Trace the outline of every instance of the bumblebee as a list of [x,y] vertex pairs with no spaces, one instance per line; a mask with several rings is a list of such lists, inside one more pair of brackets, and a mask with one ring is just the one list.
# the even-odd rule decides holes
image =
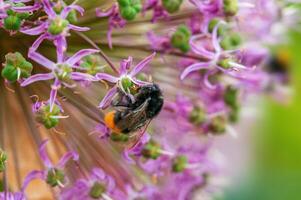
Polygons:
[[104,118],[105,123],[113,132],[118,133],[127,134],[132,133],[136,131],[149,123],[154,117],[158,115],[162,108],[164,101],[162,93],[158,85],[154,84],[149,84],[138,88],[136,93],[131,100],[127,95],[119,93],[118,98],[119,99],[112,102],[113,111],[107,113]]

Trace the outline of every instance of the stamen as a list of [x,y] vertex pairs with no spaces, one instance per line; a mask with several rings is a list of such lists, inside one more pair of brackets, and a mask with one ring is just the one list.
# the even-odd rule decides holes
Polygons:
[[52,128],[54,132],[60,135],[64,136],[68,135],[64,132],[59,131],[55,128]]
[[8,87],[8,85],[6,83],[4,84],[6,89],[10,92],[15,93],[15,90],[11,89],[13,88]]
[[64,119],[69,118],[69,115],[65,116],[50,116],[50,118],[55,119]]
[[226,131],[234,138],[238,138],[238,135],[235,129],[230,125],[226,125]]
[[106,194],[103,193],[102,196],[103,199],[106,200],[113,200],[111,197]]

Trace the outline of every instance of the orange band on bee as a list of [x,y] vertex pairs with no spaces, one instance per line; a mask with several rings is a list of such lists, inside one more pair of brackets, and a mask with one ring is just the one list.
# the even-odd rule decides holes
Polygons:
[[112,112],[108,112],[105,116],[104,119],[106,126],[112,130],[117,133],[121,133],[121,130],[120,129],[116,127],[116,125],[114,121],[115,113],[115,111],[110,111]]

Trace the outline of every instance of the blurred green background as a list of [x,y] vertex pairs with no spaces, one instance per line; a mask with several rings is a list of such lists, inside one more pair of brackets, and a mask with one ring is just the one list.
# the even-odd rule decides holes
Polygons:
[[265,98],[263,107],[265,116],[260,122],[256,130],[251,134],[255,134],[253,145],[253,153],[255,158],[252,162],[253,165],[245,177],[227,189],[224,200],[297,200],[301,199],[301,34],[296,32],[291,32],[288,47],[288,52],[291,56],[291,85],[293,90],[292,99],[289,104],[282,104],[270,98]]

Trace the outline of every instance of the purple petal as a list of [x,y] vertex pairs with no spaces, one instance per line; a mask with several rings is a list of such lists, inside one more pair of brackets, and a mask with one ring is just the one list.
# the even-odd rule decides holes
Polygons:
[[197,71],[201,69],[206,69],[210,67],[211,63],[210,62],[206,62],[204,63],[198,63],[191,65],[184,70],[181,75],[180,78],[182,80],[188,75],[192,72]]
[[48,153],[46,151],[46,146],[49,140],[47,139],[43,141],[42,142],[39,147],[39,151],[40,157],[44,164],[47,168],[52,168],[53,165],[52,164],[48,156]]
[[90,30],[90,28],[88,27],[81,27],[74,25],[70,24],[69,23],[68,28],[72,30],[79,31],[81,32]]
[[90,81],[97,81],[97,79],[93,76],[89,74],[78,72],[72,72],[71,75],[71,79],[77,81],[81,81],[85,80]]
[[81,50],[76,53],[71,57],[68,59],[67,59],[66,63],[71,66],[72,66],[79,61],[84,57],[91,54],[96,53],[100,52],[98,51],[100,50],[92,49],[84,49],[82,50]]
[[49,73],[45,74],[36,74],[31,76],[21,83],[21,86],[24,87],[32,83],[39,81],[49,80],[54,78],[54,75],[52,73]]
[[122,60],[120,64],[120,68],[119,72],[120,70],[119,74],[122,75],[126,74],[127,70],[131,67],[133,59],[130,55],[128,58],[129,59]]
[[93,170],[92,168],[91,177],[93,179],[95,179],[95,181],[100,180],[104,180],[106,176],[106,175],[102,169],[98,168],[94,168]]
[[112,83],[117,83],[119,79],[119,78],[113,76],[105,73],[98,73],[94,76],[99,80],[105,80]]
[[49,0],[41,0],[44,6],[44,10],[49,17],[51,18],[55,18],[56,16],[56,14],[52,8],[52,6]]
[[58,79],[55,79],[54,84],[50,87],[52,88],[50,94],[49,102],[50,108],[50,112],[51,112],[55,103],[58,89],[59,89],[61,83],[60,82]]
[[116,185],[114,179],[110,176],[105,177],[107,178],[107,188],[110,192],[111,191],[115,188]]
[[122,153],[122,157],[130,164],[135,164],[135,161],[129,156],[129,152],[126,148]]
[[56,166],[56,167],[60,169],[64,168],[64,167],[69,160],[71,159],[75,161],[78,161],[79,157],[79,156],[76,152],[72,151],[67,152],[66,154],[64,154],[62,158],[61,158]]
[[61,18],[65,19],[72,10],[77,10],[82,16],[84,12],[84,9],[81,7],[77,5],[70,5],[66,7],[65,7],[61,13],[61,15],[60,13]]
[[21,32],[28,35],[39,35],[44,32],[45,32],[47,25],[47,23],[43,23],[38,26],[33,28],[27,29],[21,29],[20,32]]
[[32,12],[40,8],[41,7],[40,4],[37,3],[32,6],[15,7],[12,7],[12,11],[13,10],[20,13],[25,12]]
[[116,93],[117,91],[117,89],[118,88],[114,87],[110,89],[100,103],[98,107],[102,109],[105,109],[108,105],[109,107],[109,104],[111,100]]
[[219,71],[215,69],[210,71],[209,71],[205,74],[204,79],[204,85],[208,88],[214,90],[217,88],[217,85],[210,84],[212,83],[209,81],[209,77]]
[[133,69],[129,74],[130,77],[133,77],[141,71],[142,71],[145,66],[151,61],[156,54],[155,51],[154,53],[147,57],[136,65]]
[[196,44],[196,40],[200,39],[201,38],[205,36],[203,35],[198,35],[196,36],[192,36],[190,40],[190,45],[193,52],[202,56],[205,57],[212,59],[214,57],[214,53],[211,53],[213,52],[208,51],[201,46],[197,46]]
[[43,171],[33,170],[35,171],[31,171],[25,178],[22,186],[21,192],[22,190],[22,193],[24,193],[28,185],[31,181],[35,179],[39,179],[44,180],[46,175],[44,171]]
[[54,63],[47,58],[40,54],[40,53],[29,51],[28,57],[30,58],[39,64],[47,68],[48,69],[52,70],[56,67],[55,63]]
[[67,44],[66,37],[64,36],[59,36],[61,37],[57,37],[54,41],[54,43],[56,47],[57,51],[56,50],[57,54],[57,63],[62,63],[63,61],[65,52],[67,48]]
[[117,7],[115,3],[110,9],[104,12],[102,11],[98,8],[96,8],[96,16],[99,17],[106,17],[110,16],[114,13],[115,13]]
[[29,52],[35,52],[43,41],[46,39],[49,39],[49,35],[47,34],[42,34],[42,35],[38,37],[29,49]]
[[113,30],[111,26],[109,24],[109,28],[107,32],[107,37],[109,48],[112,49],[113,48],[112,44],[113,46],[112,41],[112,32]]
[[153,83],[143,81],[136,79],[132,79],[132,80],[136,85],[141,86],[152,84]]
[[216,23],[218,24],[214,27],[212,35],[212,41],[214,48],[216,52],[221,52],[221,48],[219,43],[218,34],[218,30],[219,26],[223,23],[222,22],[218,22],[220,23]]

